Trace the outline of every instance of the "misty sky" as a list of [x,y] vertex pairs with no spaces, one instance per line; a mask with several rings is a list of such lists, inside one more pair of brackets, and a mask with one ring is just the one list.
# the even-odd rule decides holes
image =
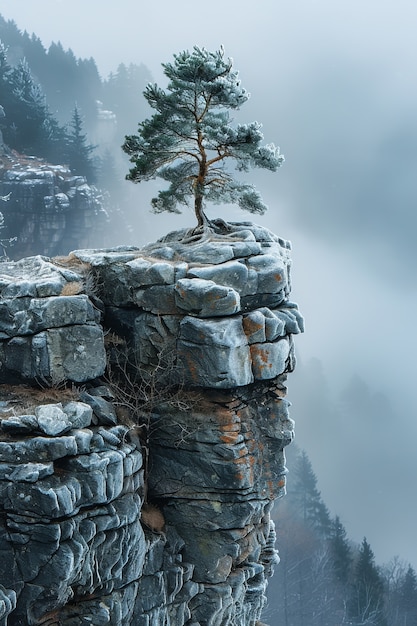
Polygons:
[[[391,417],[364,429],[354,420],[356,431],[346,439],[346,426],[337,422],[325,433],[310,422],[307,412],[297,424],[297,443],[306,449],[317,473],[322,494],[332,513],[338,513],[352,538],[359,541],[366,535],[380,563],[397,554],[417,567],[417,507],[414,484],[417,471],[417,402],[415,396],[417,340],[416,321],[417,299],[416,281],[417,133],[417,4],[412,0],[279,0],[214,0],[201,6],[190,0],[143,2],[131,0],[0,0],[0,14],[40,37],[45,47],[56,40],[80,57],[94,57],[103,78],[121,62],[145,63],[157,82],[164,84],[160,63],[171,60],[173,53],[197,45],[216,50],[223,43],[227,55],[232,57],[251,98],[239,114],[242,121],[261,120],[266,140],[279,145],[287,160],[278,174],[259,173],[253,178],[270,208],[266,215],[255,220],[293,242],[293,294],[306,318],[306,336],[296,338],[299,360],[304,367],[313,356],[321,360],[328,385],[336,397],[354,375],[363,379],[373,394],[384,393],[392,410]],[[138,245],[161,236],[166,230],[191,224],[191,213],[177,218],[150,215],[140,206],[137,225]],[[248,220],[252,216],[233,210],[225,217]],[[298,399],[291,394],[291,378],[288,396],[295,406]],[[217,215],[221,209],[214,207],[208,214]]]

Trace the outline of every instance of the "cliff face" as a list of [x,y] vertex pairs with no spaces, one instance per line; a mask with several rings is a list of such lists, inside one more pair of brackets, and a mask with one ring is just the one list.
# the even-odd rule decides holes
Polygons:
[[34,157],[28,157],[9,150],[2,155],[0,146],[0,196],[9,196],[9,200],[1,204],[0,208],[5,217],[5,226],[1,234],[2,239],[17,238],[13,245],[7,247],[7,253],[10,258],[15,259],[36,254],[44,254],[50,256],[65,253],[79,245],[91,245],[90,233],[94,232],[96,242],[104,227],[107,219],[98,191],[89,185],[84,177],[71,175],[67,167],[60,165],[52,165]]
[[[185,233],[174,233],[145,249],[79,250],[53,263],[41,257],[0,265],[0,372],[3,439],[0,443],[0,550],[6,567],[0,577],[0,615],[6,624],[85,624],[201,626],[254,625],[261,615],[268,577],[277,561],[274,526],[269,514],[274,499],[285,493],[285,447],[293,438],[293,424],[289,417],[285,381],[294,364],[292,335],[304,329],[297,306],[289,301],[290,271],[289,245],[265,229],[249,224],[219,225],[220,235],[184,244]],[[84,384],[82,390],[60,388],[67,381]],[[33,387],[40,379],[45,389],[36,391]],[[18,374],[24,386],[11,385]]]

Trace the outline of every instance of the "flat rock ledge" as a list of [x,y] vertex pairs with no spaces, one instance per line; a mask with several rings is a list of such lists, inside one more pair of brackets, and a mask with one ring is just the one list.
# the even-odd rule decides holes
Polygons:
[[109,624],[113,626],[254,626],[261,618],[268,578],[279,560],[275,547],[275,529],[270,514],[274,499],[285,494],[285,447],[293,440],[294,430],[286,397],[286,379],[295,364],[292,336],[303,331],[303,320],[296,305],[290,301],[290,244],[267,230],[249,223],[225,224],[219,221],[215,232],[196,238],[187,230],[174,233],[143,249],[123,247],[97,250],[78,250],[63,258],[34,257],[0,265],[0,624],[6,626]]

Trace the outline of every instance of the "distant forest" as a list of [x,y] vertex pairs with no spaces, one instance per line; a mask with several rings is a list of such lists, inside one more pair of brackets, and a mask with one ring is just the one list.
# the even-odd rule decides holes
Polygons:
[[318,488],[317,478],[307,453],[293,444],[286,448],[288,463],[291,469],[287,483],[287,495],[275,504],[274,517],[277,529],[277,544],[279,549],[280,563],[275,569],[275,573],[269,583],[268,594],[269,601],[265,613],[265,619],[271,623],[283,626],[338,626],[345,625],[366,626],[411,626],[417,624],[417,575],[412,566],[395,557],[384,567],[377,566],[371,545],[365,537],[359,546],[351,541],[340,518],[331,516]]
[[120,147],[125,134],[135,132],[139,121],[145,114],[146,103],[142,93],[151,76],[149,70],[142,64],[119,65],[114,73],[103,79],[99,74],[95,60],[77,58],[71,49],[64,50],[60,42],[51,44],[47,50],[36,35],[20,31],[14,21],[6,21],[0,14],[0,104],[3,108],[0,119],[0,126],[5,144],[10,148],[24,154],[42,157],[52,163],[69,165],[74,174],[86,176],[89,183],[98,183],[103,187],[115,186],[122,176],[121,151]]
[[[145,65],[121,64],[106,79],[100,76],[94,59],[77,59],[71,49],[65,51],[60,43],[52,43],[47,51],[38,37],[19,30],[14,21],[6,21],[0,14],[0,104],[5,112],[0,111],[0,126],[6,146],[20,153],[42,157],[52,163],[68,165],[74,174],[85,176],[88,181],[108,190],[116,198],[120,198],[123,181],[127,168],[120,146],[125,135],[136,131],[138,121],[146,116],[146,102],[141,94],[152,77]],[[382,568],[377,564],[370,544],[365,537],[359,546],[351,542],[339,516],[332,517],[319,491],[315,472],[306,452],[300,450],[293,444],[286,449],[290,469],[287,496],[276,503],[274,511],[281,563],[269,583],[268,605],[265,611],[265,619],[281,626],[339,626],[343,625],[412,626],[417,625],[417,575],[412,566],[395,558]],[[311,389],[306,376],[301,381],[309,404],[301,409],[312,415],[323,415],[324,382],[315,377],[311,378]],[[359,397],[356,389],[346,397]]]

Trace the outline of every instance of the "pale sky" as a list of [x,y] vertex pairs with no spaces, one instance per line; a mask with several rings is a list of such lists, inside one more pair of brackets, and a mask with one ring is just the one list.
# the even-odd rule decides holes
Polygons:
[[[158,83],[163,81],[160,63],[172,60],[172,54],[196,45],[215,50],[223,43],[252,98],[241,112],[246,121],[263,121],[266,140],[279,144],[287,160],[279,174],[257,176],[257,184],[271,210],[257,221],[293,243],[294,273],[294,296],[306,318],[306,334],[296,339],[300,359],[320,358],[331,385],[340,386],[355,372],[377,392],[384,391],[396,408],[398,421],[389,461],[381,456],[381,469],[389,462],[394,469],[393,484],[388,493],[375,484],[368,485],[366,457],[357,460],[358,498],[342,480],[351,480],[352,468],[337,467],[335,451],[343,442],[316,438],[306,442],[301,425],[297,429],[298,443],[305,447],[317,472],[322,493],[333,514],[339,514],[351,537],[360,542],[365,534],[381,562],[397,554],[417,565],[417,546],[414,535],[417,524],[417,509],[412,489],[417,471],[417,402],[415,398],[415,375],[417,294],[415,276],[417,261],[416,233],[417,49],[417,3],[413,0],[215,0],[201,5],[189,0],[148,2],[123,0],[0,0],[0,12],[6,19],[14,19],[20,29],[39,35],[45,47],[57,40],[80,57],[93,57],[103,78],[121,62],[145,63]],[[143,213],[154,238],[162,235],[167,227],[178,228],[184,224]],[[377,447],[390,433],[377,430],[369,444]],[[387,510],[398,512],[396,533],[392,531],[392,516],[382,514]],[[296,405],[289,379],[289,399]],[[251,219],[249,214],[241,214],[238,219]]]

